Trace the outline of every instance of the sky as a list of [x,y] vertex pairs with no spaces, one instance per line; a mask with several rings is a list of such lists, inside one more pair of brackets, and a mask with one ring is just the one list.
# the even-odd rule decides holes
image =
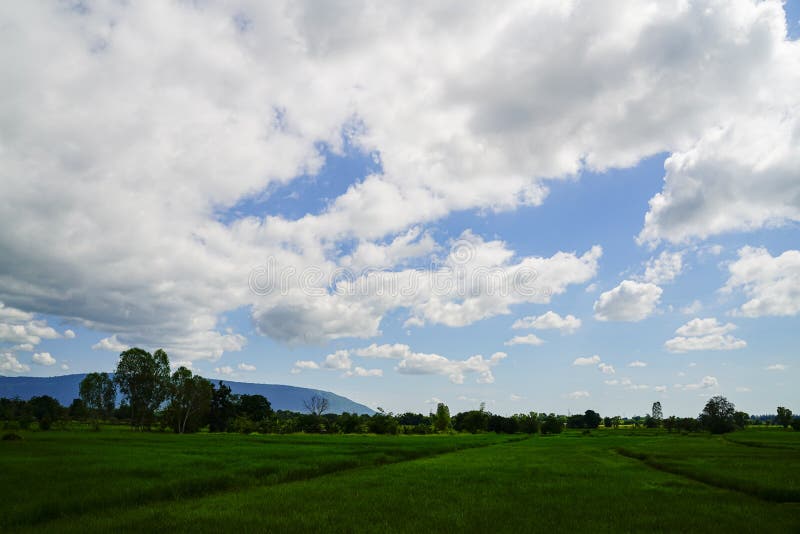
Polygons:
[[45,2],[0,5],[0,375],[44,376],[113,370],[121,350],[165,348],[171,360],[209,378],[304,386],[329,390],[376,408],[426,413],[445,401],[453,413],[484,405],[494,413],[597,411],[604,415],[643,415],[659,400],[666,415],[696,416],[710,396],[723,395],[749,414],[773,413],[778,405],[800,409],[798,334],[800,315],[800,2],[696,1],[482,2]]

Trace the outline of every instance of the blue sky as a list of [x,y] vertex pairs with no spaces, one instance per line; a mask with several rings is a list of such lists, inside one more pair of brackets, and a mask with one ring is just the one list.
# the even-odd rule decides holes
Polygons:
[[[643,415],[657,399],[667,414],[694,415],[710,395],[724,394],[745,412],[764,413],[799,404],[797,338],[800,309],[800,112],[795,88],[800,80],[799,5],[740,2],[677,7],[657,3],[637,16],[525,3],[487,12],[479,4],[459,12],[393,7],[366,16],[301,4],[247,8],[247,28],[225,6],[96,6],[79,13],[38,6],[1,14],[11,28],[0,64],[13,80],[1,90],[0,130],[8,163],[0,172],[6,195],[0,199],[0,374],[40,376],[113,369],[120,350],[130,346],[166,349],[172,359],[209,378],[299,385],[326,389],[385,410],[426,412],[442,400],[455,412],[485,404],[495,413],[600,411],[604,415]],[[407,278],[491,271],[506,280],[534,265],[538,294],[493,294],[484,287],[468,295],[422,286],[403,296],[376,289]],[[327,282],[342,269],[358,278],[369,267],[378,270],[368,291],[341,296]],[[269,262],[290,281],[285,291],[254,292],[249,279]],[[175,35],[164,22],[186,18],[194,25]],[[47,38],[61,43],[58,54],[47,54]],[[396,19],[409,21],[407,33],[398,33]]]

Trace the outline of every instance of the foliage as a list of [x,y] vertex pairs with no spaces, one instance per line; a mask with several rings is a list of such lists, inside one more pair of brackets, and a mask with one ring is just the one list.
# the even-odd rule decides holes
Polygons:
[[329,409],[329,400],[325,397],[321,395],[315,394],[310,399],[303,401],[304,406],[309,413],[315,416],[319,417]]
[[131,348],[121,353],[115,373],[114,380],[130,404],[131,410],[131,426],[140,429],[149,429],[155,420],[155,412],[167,398],[170,392],[170,377],[168,356],[163,350],[159,349],[152,354],[140,348]]
[[660,424],[663,419],[663,413],[662,406],[659,400],[653,403],[651,410],[651,415],[652,419],[656,421],[656,426],[660,426]]
[[792,422],[793,415],[791,410],[787,408],[783,407],[778,407],[777,410],[776,424],[783,426],[783,428],[786,428],[793,423]]
[[110,417],[115,407],[116,393],[115,383],[110,379],[107,373],[101,373],[95,372],[87,374],[81,382],[79,388],[79,396],[86,408],[92,416],[95,421],[96,426],[99,419]]
[[721,434],[734,431],[736,428],[734,417],[735,411],[735,405],[722,396],[713,396],[706,404],[704,409],[699,417],[700,423],[703,428],[715,434]]
[[541,426],[540,425],[541,433],[545,435],[550,434],[559,434],[563,431],[565,423],[562,418],[552,413],[548,415],[543,414],[540,416]]
[[440,402],[437,406],[437,409],[434,420],[434,427],[437,432],[449,431],[452,427],[452,423],[449,408],[446,404]]
[[193,375],[191,371],[182,365],[171,375],[170,402],[167,412],[167,417],[172,428],[178,433],[189,433],[198,431],[206,422],[211,403],[213,386],[209,381],[198,375]]

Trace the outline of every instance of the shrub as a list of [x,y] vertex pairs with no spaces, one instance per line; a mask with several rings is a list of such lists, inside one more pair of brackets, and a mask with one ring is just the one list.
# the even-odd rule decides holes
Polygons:
[[5,441],[19,441],[24,439],[20,436],[20,435],[13,432],[8,432],[3,435],[2,440]]

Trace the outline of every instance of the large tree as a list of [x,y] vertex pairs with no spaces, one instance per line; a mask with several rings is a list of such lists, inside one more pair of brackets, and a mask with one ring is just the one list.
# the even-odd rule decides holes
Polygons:
[[121,353],[115,373],[114,381],[119,387],[121,392],[128,400],[131,411],[131,424],[134,428],[143,429],[149,429],[154,420],[155,412],[168,397],[170,390],[170,373],[168,356],[163,350],[159,349],[152,354],[140,348],[131,348]]
[[210,381],[198,375],[192,375],[191,371],[182,365],[173,374],[171,378],[170,404],[168,410],[169,417],[171,425],[176,433],[184,433],[195,432],[205,425],[210,407],[213,393],[213,387]]
[[787,408],[783,407],[777,407],[777,412],[776,423],[786,429],[792,422],[793,414],[791,410]]
[[436,431],[446,431],[452,428],[451,418],[449,408],[446,404],[442,403],[438,403],[434,421],[434,427]]
[[706,404],[703,411],[699,416],[700,424],[704,429],[716,434],[720,434],[734,431],[736,428],[734,415],[736,411],[734,404],[729,401],[723,396],[713,396]]
[[116,393],[116,389],[114,383],[107,373],[96,373],[88,373],[81,382],[79,388],[79,396],[89,411],[94,421],[96,427],[99,419],[110,417],[115,407]]

